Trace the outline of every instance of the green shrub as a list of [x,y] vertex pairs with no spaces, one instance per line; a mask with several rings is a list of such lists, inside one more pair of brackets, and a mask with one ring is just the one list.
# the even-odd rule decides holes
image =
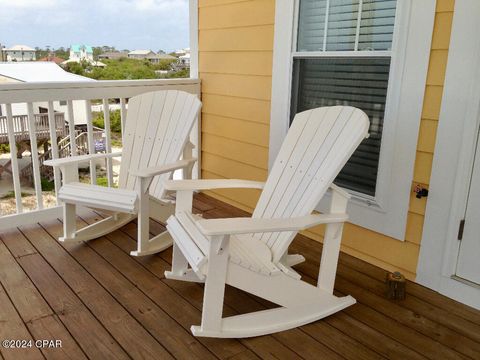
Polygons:
[[[121,117],[120,110],[115,110],[110,112],[110,130],[115,133],[120,133],[121,131]],[[104,117],[103,112],[96,112],[93,121],[93,125],[100,128],[104,129],[105,128],[104,121]]]
[[108,181],[107,177],[98,177],[97,180],[97,185],[101,186],[108,187]]
[[190,76],[190,69],[188,68],[180,70],[179,71],[167,74],[166,78],[189,78]]
[[53,181],[49,181],[49,180],[45,178],[41,178],[41,185],[42,191],[52,191],[55,189],[55,185]]
[[[13,191],[8,191],[6,194],[1,197],[0,198],[0,199],[4,200],[8,199],[15,198],[15,192]],[[32,194],[21,192],[21,197],[31,196],[30,195]]]
[[10,148],[8,144],[0,144],[0,154],[3,154],[10,153]]

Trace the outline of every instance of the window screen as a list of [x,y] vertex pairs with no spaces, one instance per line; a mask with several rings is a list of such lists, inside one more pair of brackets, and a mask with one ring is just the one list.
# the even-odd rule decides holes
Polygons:
[[301,0],[299,6],[297,51],[294,55],[293,64],[291,119],[298,112],[321,106],[348,105],[360,108],[368,114],[371,123],[369,139],[364,140],[335,181],[340,186],[371,196],[375,196],[382,133],[391,59],[390,53],[394,28],[396,0]]

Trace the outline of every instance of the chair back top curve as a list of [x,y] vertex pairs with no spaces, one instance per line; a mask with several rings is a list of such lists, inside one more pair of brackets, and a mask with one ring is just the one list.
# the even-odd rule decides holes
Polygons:
[[[201,103],[197,96],[183,91],[171,90],[163,90],[146,93],[133,97],[129,101],[123,139],[124,140],[119,178],[119,188],[135,189],[137,178],[128,173],[133,170],[170,164],[180,159],[196,118],[201,107]],[[155,177],[150,186],[150,195],[160,198],[164,195],[163,181],[172,175],[168,173]]]
[[[294,119],[271,170],[252,217],[261,218],[286,218],[303,216],[311,214],[334,180],[363,139],[368,136],[369,123],[368,116],[362,111],[356,108],[347,106],[334,106],[311,109],[297,114]],[[297,232],[260,233],[253,236],[261,239],[271,249],[274,262],[278,262],[287,250]]]

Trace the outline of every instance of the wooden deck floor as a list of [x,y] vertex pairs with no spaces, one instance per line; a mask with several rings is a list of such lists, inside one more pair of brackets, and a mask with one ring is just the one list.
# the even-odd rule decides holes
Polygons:
[[[480,312],[467,307],[413,283],[407,283],[407,300],[396,302],[384,299],[384,285],[385,271],[344,254],[340,258],[336,287],[337,294],[352,294],[359,302],[342,312],[300,328],[268,336],[239,340],[194,338],[188,328],[193,324],[199,324],[203,290],[201,285],[168,280],[162,274],[170,267],[171,251],[144,258],[134,258],[127,255],[134,247],[136,225],[132,223],[106,237],[85,244],[61,245],[54,239],[62,232],[60,220],[33,226],[27,226],[0,234],[0,339],[31,339],[62,340],[62,348],[40,349],[34,348],[8,350],[0,346],[2,359],[127,359],[199,358],[246,359],[270,358],[289,359],[301,358],[310,359],[480,359]],[[317,274],[321,245],[299,235],[290,249],[306,256],[307,262],[297,267],[308,281],[313,281]],[[224,314],[242,313],[266,308],[271,305],[233,288],[227,288]],[[203,195],[197,195],[194,207],[206,217],[245,216],[243,212]],[[84,213],[78,223],[92,222],[96,214]],[[159,223],[152,223],[152,234],[163,230]]]

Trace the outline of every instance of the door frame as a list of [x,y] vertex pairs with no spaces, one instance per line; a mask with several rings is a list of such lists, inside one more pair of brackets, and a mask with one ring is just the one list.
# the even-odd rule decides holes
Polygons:
[[460,243],[457,239],[459,222],[464,216],[468,195],[468,188],[474,157],[476,137],[478,133],[480,114],[480,82],[474,80],[480,79],[480,41],[478,35],[478,21],[476,17],[480,12],[480,0],[456,0],[442,102],[433,161],[429,195],[426,211],[416,281],[449,297],[476,308],[480,309],[480,288],[454,276]]

